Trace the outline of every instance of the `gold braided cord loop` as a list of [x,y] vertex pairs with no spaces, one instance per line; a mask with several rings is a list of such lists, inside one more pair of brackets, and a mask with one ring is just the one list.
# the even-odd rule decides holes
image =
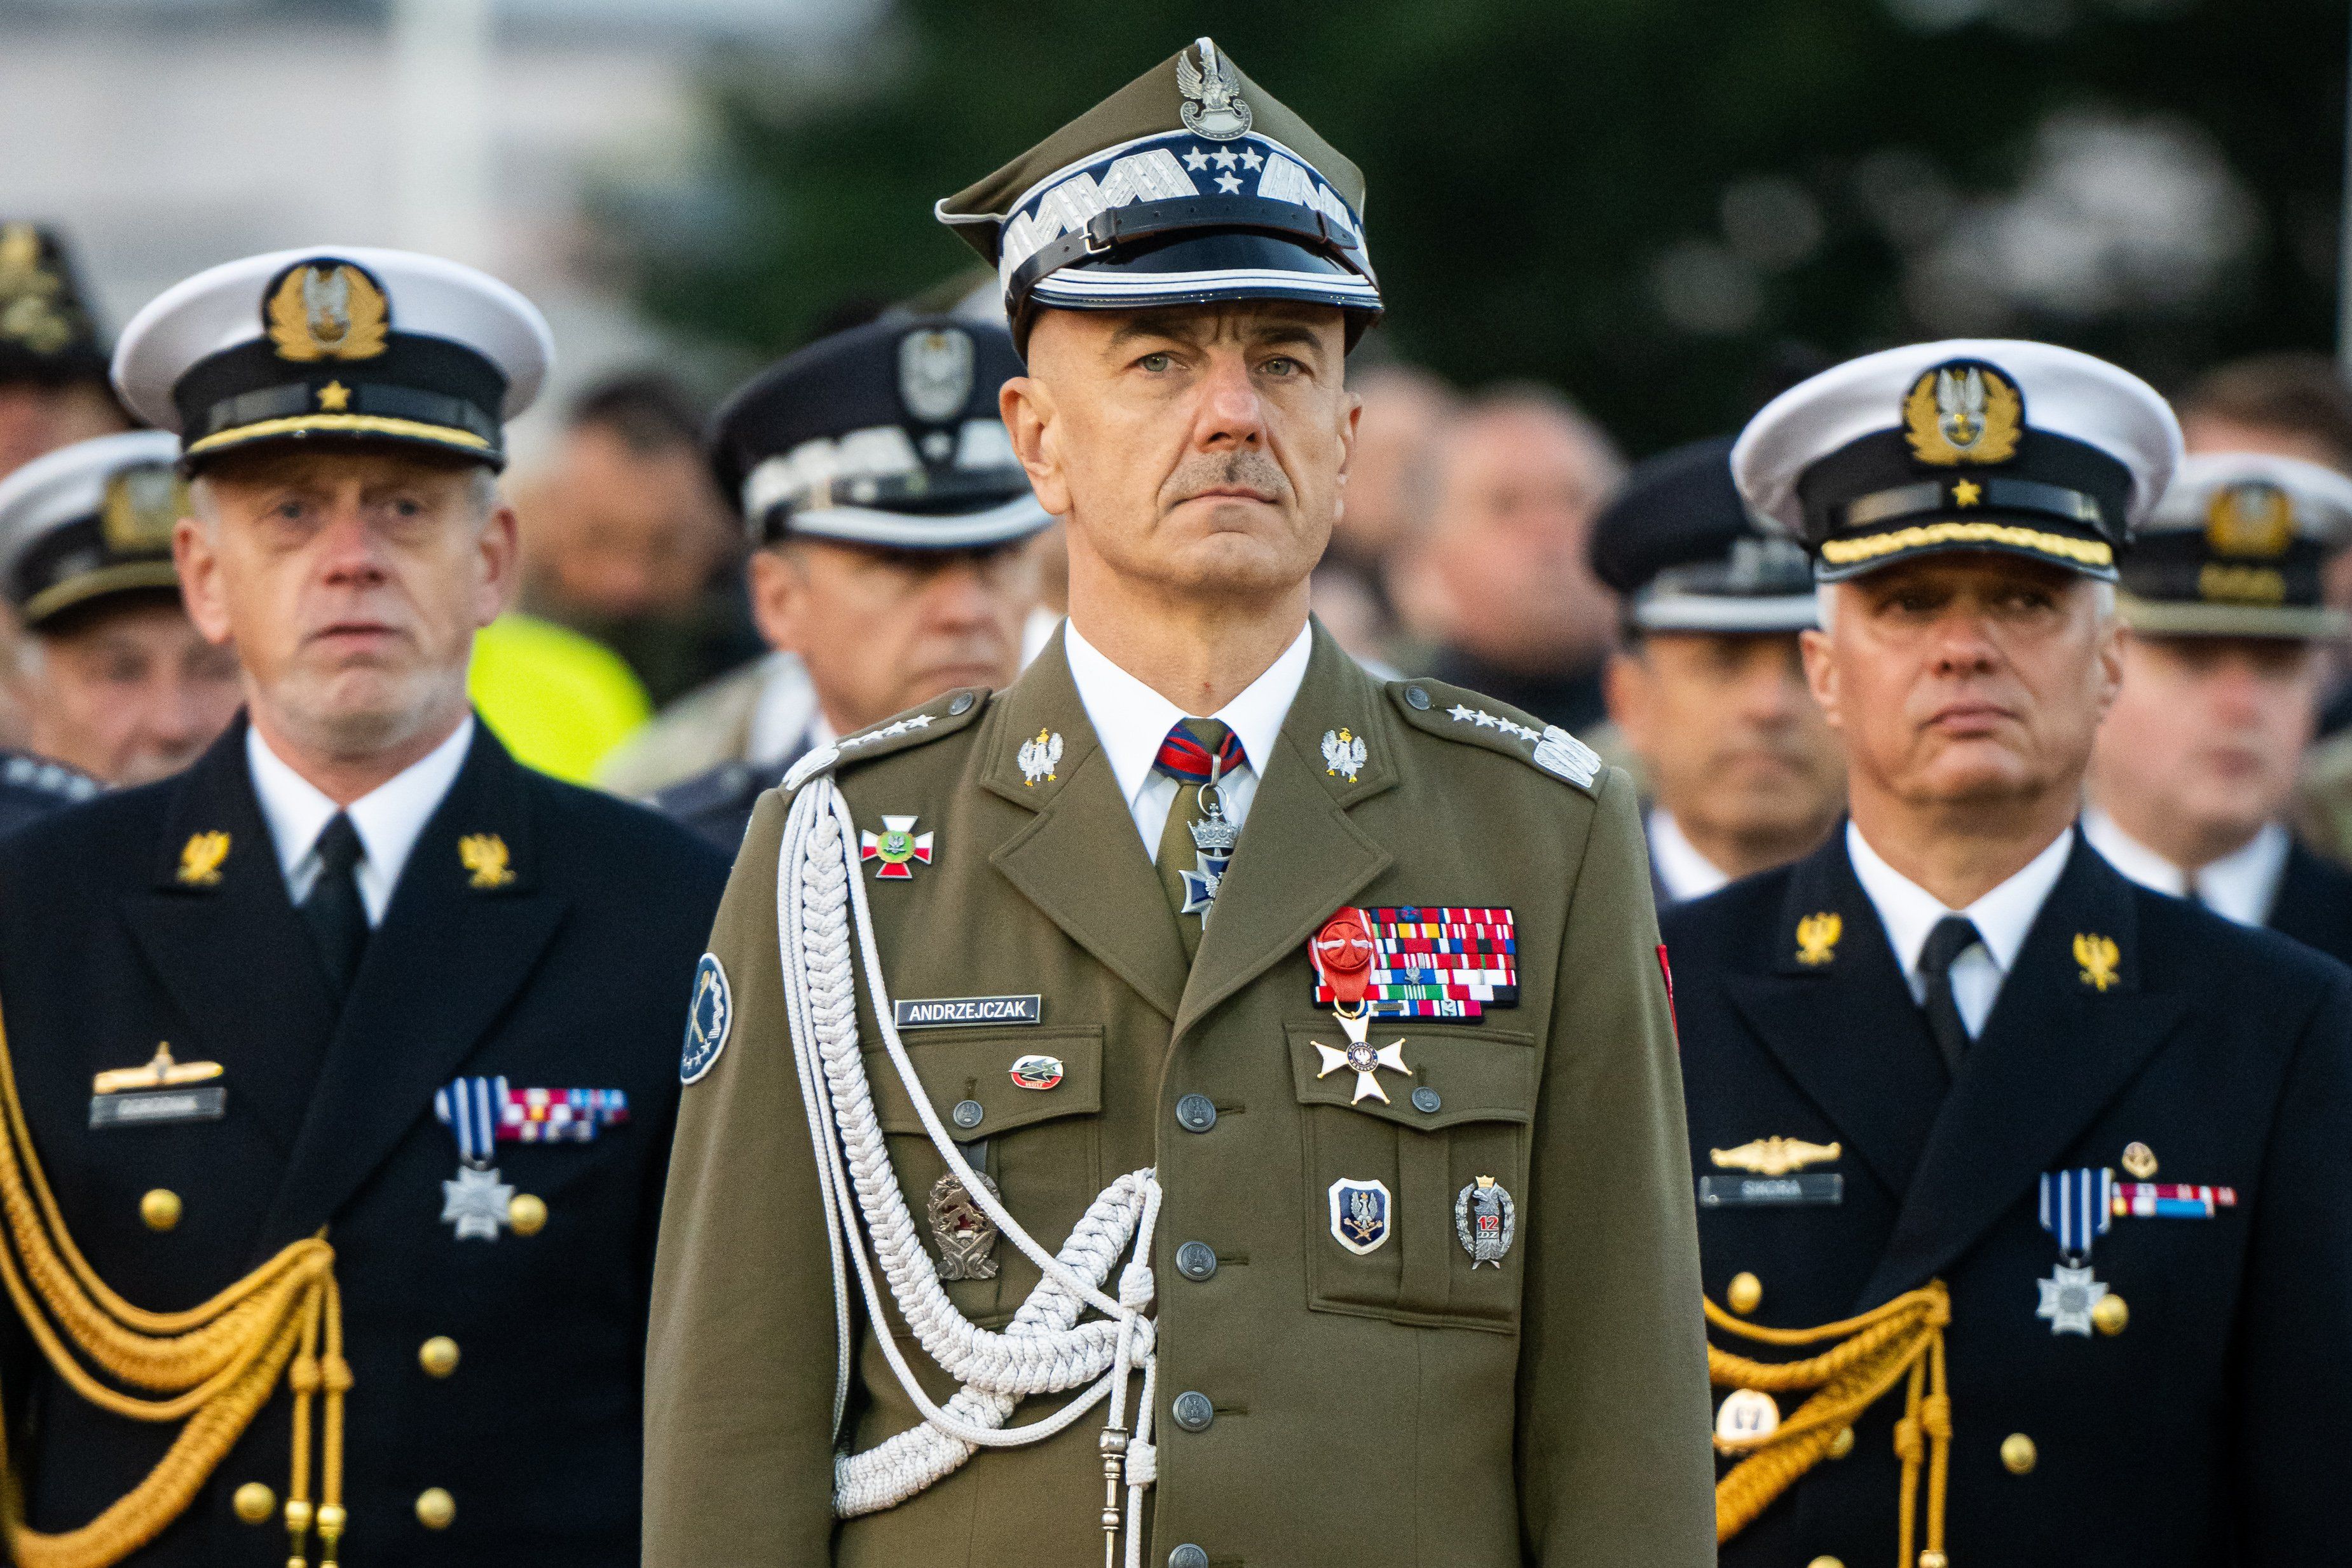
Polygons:
[[[1765,1363],[1708,1346],[1710,1380],[1718,1386],[1777,1393],[1815,1391],[1773,1431],[1757,1437],[1716,1438],[1718,1452],[1745,1456],[1717,1485],[1717,1541],[1728,1541],[1831,1452],[1840,1437],[1899,1381],[1907,1382],[1905,1414],[1895,1427],[1895,1448],[1903,1466],[1899,1508],[1899,1568],[1942,1563],[1951,1423],[1943,1334],[1951,1316],[1948,1288],[1937,1280],[1859,1316],[1811,1329],[1783,1330],[1746,1322],[1707,1299],[1703,1304],[1710,1326],[1753,1343],[1790,1349],[1840,1340],[1832,1349],[1800,1361]],[[1920,1469],[1927,1469],[1926,1548],[1915,1561]]]
[[[4,1026],[0,1026],[0,1105],[6,1134],[0,1137],[0,1283],[50,1367],[77,1395],[111,1415],[149,1423],[184,1423],[168,1450],[146,1478],[88,1524],[55,1534],[32,1531],[23,1522],[22,1492],[0,1433],[0,1487],[5,1497],[5,1530],[10,1559],[21,1568],[109,1568],[152,1540],[187,1508],[285,1376],[295,1390],[293,1466],[287,1511],[296,1565],[306,1562],[302,1541],[309,1526],[310,1392],[327,1389],[320,1537],[323,1568],[331,1568],[344,1521],[340,1504],[343,1397],[352,1377],[342,1356],[340,1300],[332,1272],[334,1252],[321,1238],[296,1242],[201,1306],[173,1313],[137,1309],[104,1284],[73,1241],[39,1162],[16,1086]],[[122,1391],[126,1386],[167,1396],[154,1399]],[[323,1366],[316,1349],[323,1333],[327,1350]]]

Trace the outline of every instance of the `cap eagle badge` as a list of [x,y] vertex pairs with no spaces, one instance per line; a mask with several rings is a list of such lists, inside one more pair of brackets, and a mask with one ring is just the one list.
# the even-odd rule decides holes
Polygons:
[[1185,129],[1205,139],[1223,141],[1236,139],[1249,131],[1254,118],[1249,105],[1240,95],[1240,78],[1229,61],[1221,57],[1213,41],[1205,36],[1195,42],[1201,63],[1197,68],[1189,56],[1180,53],[1176,63],[1179,87],[1184,99],[1181,111]]
[[381,288],[360,268],[349,263],[320,261],[299,264],[288,271],[271,294],[268,305],[268,334],[281,360],[307,362],[323,359],[352,361],[373,358],[385,351],[389,305]]
[[1906,439],[1917,461],[1937,466],[2002,463],[2014,456],[2023,427],[2021,398],[2011,382],[1988,365],[1954,363],[1931,369],[1916,382],[1903,403]]

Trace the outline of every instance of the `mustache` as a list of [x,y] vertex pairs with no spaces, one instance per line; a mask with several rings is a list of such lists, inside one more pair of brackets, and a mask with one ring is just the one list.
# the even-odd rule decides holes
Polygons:
[[1172,506],[1211,489],[1226,486],[1245,486],[1282,502],[1293,497],[1293,488],[1283,468],[1267,454],[1256,448],[1246,448],[1225,454],[1188,453],[1163,484],[1160,494],[1164,505]]

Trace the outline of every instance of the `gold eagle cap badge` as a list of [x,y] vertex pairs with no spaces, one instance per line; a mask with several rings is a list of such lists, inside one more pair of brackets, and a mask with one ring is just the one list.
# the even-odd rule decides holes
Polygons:
[[1738,1169],[1767,1176],[1779,1176],[1800,1171],[1810,1166],[1841,1159],[1842,1144],[1819,1145],[1787,1137],[1775,1135],[1757,1139],[1730,1149],[1709,1149],[1710,1160],[1719,1168]]
[[1936,466],[2003,463],[2015,455],[2024,425],[2021,395],[2010,380],[1988,364],[1956,362],[1930,369],[1915,382],[1902,405],[1907,443],[1917,461]]
[[353,361],[373,358],[385,350],[388,329],[389,303],[380,286],[360,267],[329,258],[320,258],[290,267],[269,294],[266,311],[268,334],[280,359],[302,363],[325,359]]
[[1798,960],[1809,966],[1821,967],[1832,962],[1834,949],[1843,935],[1843,917],[1835,912],[1822,912],[1801,918],[1797,924]]
[[226,831],[212,831],[192,834],[184,845],[175,876],[178,883],[186,886],[215,886],[221,882],[221,867],[231,848],[231,835]]
[[2284,553],[2293,542],[2296,524],[2291,497],[2279,486],[2255,482],[2225,486],[2216,491],[2208,504],[2205,533],[2209,548],[2218,556],[2274,558]]
[[2119,979],[2120,948],[2112,938],[2095,934],[2077,934],[2073,940],[2073,954],[2081,969],[2080,980],[2103,993]]
[[463,836],[457,843],[461,866],[471,874],[469,885],[477,889],[493,889],[508,885],[516,880],[516,873],[509,868],[509,852],[501,836],[494,833],[476,833]]
[[107,481],[100,516],[101,537],[108,550],[119,556],[169,550],[176,520],[190,511],[186,489],[169,465],[141,465],[119,471]]

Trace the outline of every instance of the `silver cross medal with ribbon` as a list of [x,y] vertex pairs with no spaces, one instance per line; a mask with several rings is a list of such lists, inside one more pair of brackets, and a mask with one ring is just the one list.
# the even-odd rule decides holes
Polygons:
[[2085,1167],[2042,1174],[2040,1179],[2039,1218],[2042,1228],[2057,1240],[2060,1257],[2050,1279],[2036,1281],[2040,1300],[2035,1315],[2051,1322],[2053,1334],[2091,1335],[2100,1301],[2109,1294],[2109,1287],[2095,1278],[2089,1265],[2094,1241],[2112,1227],[2112,1171]]
[[475,1238],[495,1242],[502,1227],[509,1224],[515,1187],[503,1182],[491,1162],[504,1082],[478,1076],[456,1080],[435,1093],[436,1116],[453,1130],[461,1163],[454,1179],[442,1182],[446,1200],[440,1219],[454,1226],[457,1240]]
[[1222,759],[1212,756],[1210,779],[1197,788],[1196,798],[1205,816],[1186,824],[1196,848],[1196,871],[1181,873],[1185,899],[1180,914],[1199,914],[1204,930],[1237,839],[1237,827],[1225,816],[1218,778]]

